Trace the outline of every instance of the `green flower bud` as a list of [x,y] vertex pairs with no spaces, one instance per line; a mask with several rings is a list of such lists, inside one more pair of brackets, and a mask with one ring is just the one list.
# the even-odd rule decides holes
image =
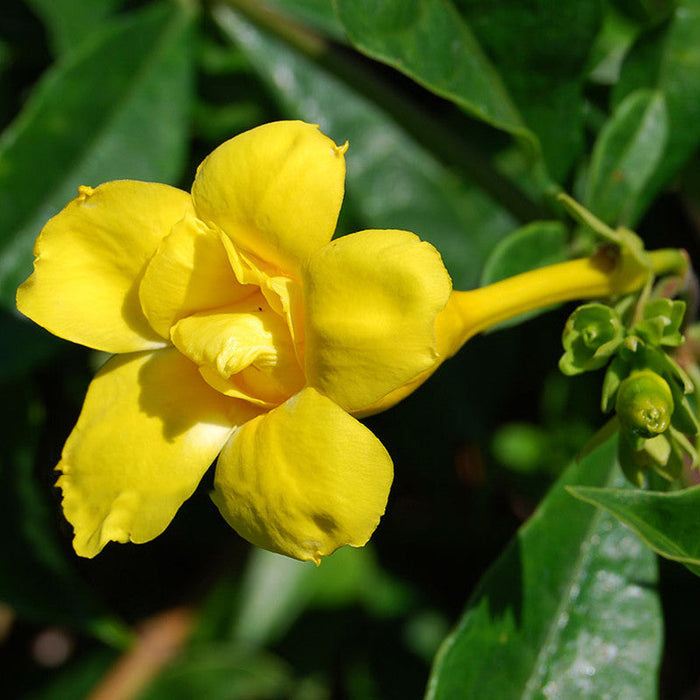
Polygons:
[[667,382],[660,376],[650,370],[642,370],[633,373],[620,384],[617,394],[616,409],[621,425],[628,430],[641,437],[647,439],[659,435],[667,430],[670,424],[674,408],[672,392]]
[[642,320],[635,324],[633,332],[639,336],[646,342],[655,346],[663,345],[675,347],[680,345],[684,342],[684,338],[680,331],[685,311],[685,303],[681,301],[662,298],[651,301],[644,308]]
[[608,306],[593,303],[581,306],[575,310],[566,323],[562,338],[565,353],[560,360],[559,367],[564,374],[573,375],[603,367],[624,339],[624,328],[616,312]]

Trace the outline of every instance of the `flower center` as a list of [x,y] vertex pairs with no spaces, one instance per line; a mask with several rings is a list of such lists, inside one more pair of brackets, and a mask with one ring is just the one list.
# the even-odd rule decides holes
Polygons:
[[171,333],[172,341],[181,352],[198,364],[203,378],[215,389],[229,396],[245,399],[262,406],[272,406],[283,402],[303,386],[305,379],[286,320],[271,308],[262,293],[258,291],[231,306],[197,313],[182,319],[173,326]]

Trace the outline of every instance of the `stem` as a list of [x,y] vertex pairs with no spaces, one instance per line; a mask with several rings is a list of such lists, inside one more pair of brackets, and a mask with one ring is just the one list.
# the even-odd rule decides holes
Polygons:
[[[474,290],[453,292],[447,307],[436,321],[439,351],[447,356],[454,354],[465,342],[478,333],[503,321],[527,312],[562,302],[628,294],[642,289],[649,279],[649,270],[633,258],[623,255],[613,261],[602,252],[593,256],[536,269]],[[649,253],[648,257],[654,275],[683,274],[687,271],[687,258],[683,251],[676,249],[663,249]]]

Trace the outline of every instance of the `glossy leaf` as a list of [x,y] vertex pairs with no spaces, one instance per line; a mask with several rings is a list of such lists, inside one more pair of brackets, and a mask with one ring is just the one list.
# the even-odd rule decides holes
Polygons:
[[357,227],[408,229],[434,244],[439,250],[457,287],[464,288],[476,286],[483,260],[498,240],[514,227],[514,221],[501,207],[478,190],[459,180],[367,98],[287,45],[259,29],[229,8],[219,5],[215,15],[224,32],[247,54],[289,116],[320,124],[322,129],[339,143],[348,140],[345,215],[352,209],[359,220]]
[[45,222],[75,196],[78,186],[122,178],[171,181],[179,175],[185,155],[187,118],[191,95],[191,15],[182,4],[157,4],[106,28],[49,71],[34,92],[22,113],[0,138],[0,304],[14,308],[15,288],[31,272],[32,244]]
[[[562,223],[554,221],[537,221],[518,229],[499,242],[494,248],[485,263],[479,285],[484,286],[520,273],[566,260],[568,256],[567,229]],[[524,314],[499,324],[494,328],[504,328],[519,324],[548,310],[548,308]]]
[[700,537],[697,526],[697,516],[700,505],[700,486],[672,492],[657,492],[640,490],[591,488],[577,486],[570,489],[571,493],[577,497],[609,512],[634,531],[655,551],[663,557],[682,563],[700,577]]
[[576,503],[566,490],[569,485],[612,485],[621,479],[616,462],[616,441],[613,437],[597,447],[561,477],[537,510],[481,581],[455,631],[446,639],[434,665],[427,696],[431,700],[461,697],[477,698],[604,697],[614,689],[615,697],[654,698],[655,676],[658,669],[662,634],[659,604],[654,587],[656,575],[655,558],[639,539],[602,511]]
[[595,214],[610,225],[631,226],[639,197],[654,175],[661,161],[668,136],[668,116],[663,93],[646,90],[639,90],[627,96],[620,104],[602,130],[593,151],[584,204]]
[[337,0],[336,9],[351,41],[360,51],[399,70],[433,92],[456,103],[472,116],[520,138],[534,154],[539,152],[539,141],[525,125],[501,77],[479,44],[473,33],[450,1],[440,0],[382,0]]
[[562,2],[547,0],[491,0],[487,2],[474,2],[470,0],[453,0],[464,22],[469,26],[501,77],[525,123],[539,139],[550,176],[561,183],[584,149],[584,104],[583,87],[589,65],[591,48],[598,34],[602,18],[601,3],[588,0],[569,0]]
[[632,50],[623,65],[620,80],[614,91],[614,100],[617,105],[629,94],[640,88],[646,88],[658,91],[664,95],[668,112],[668,139],[662,160],[653,176],[640,195],[631,217],[632,222],[636,222],[658,192],[690,157],[700,142],[700,83],[697,79],[700,69],[700,45],[697,40],[700,33],[700,0],[679,0],[669,22],[642,36]]

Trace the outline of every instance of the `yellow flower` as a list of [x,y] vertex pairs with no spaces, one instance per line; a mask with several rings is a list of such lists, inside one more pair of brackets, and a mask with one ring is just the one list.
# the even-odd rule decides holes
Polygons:
[[199,167],[191,194],[165,185],[130,181],[109,182],[94,189],[81,186],[78,197],[46,224],[36,243],[34,272],[16,294],[20,311],[58,336],[116,355],[108,361],[90,385],[79,421],[67,441],[58,467],[65,515],[74,527],[76,553],[94,557],[108,541],[146,542],[160,534],[217,458],[213,500],[230,525],[253,544],[303,560],[318,561],[342,545],[364,545],[384,512],[392,477],[392,463],[382,444],[357,418],[393,405],[433,371],[444,355],[437,347],[434,321],[449,299],[452,285],[437,250],[410,232],[392,230],[362,231],[331,241],[344,192],[344,151],[313,126],[300,122],[277,122],[241,134],[216,149]]

